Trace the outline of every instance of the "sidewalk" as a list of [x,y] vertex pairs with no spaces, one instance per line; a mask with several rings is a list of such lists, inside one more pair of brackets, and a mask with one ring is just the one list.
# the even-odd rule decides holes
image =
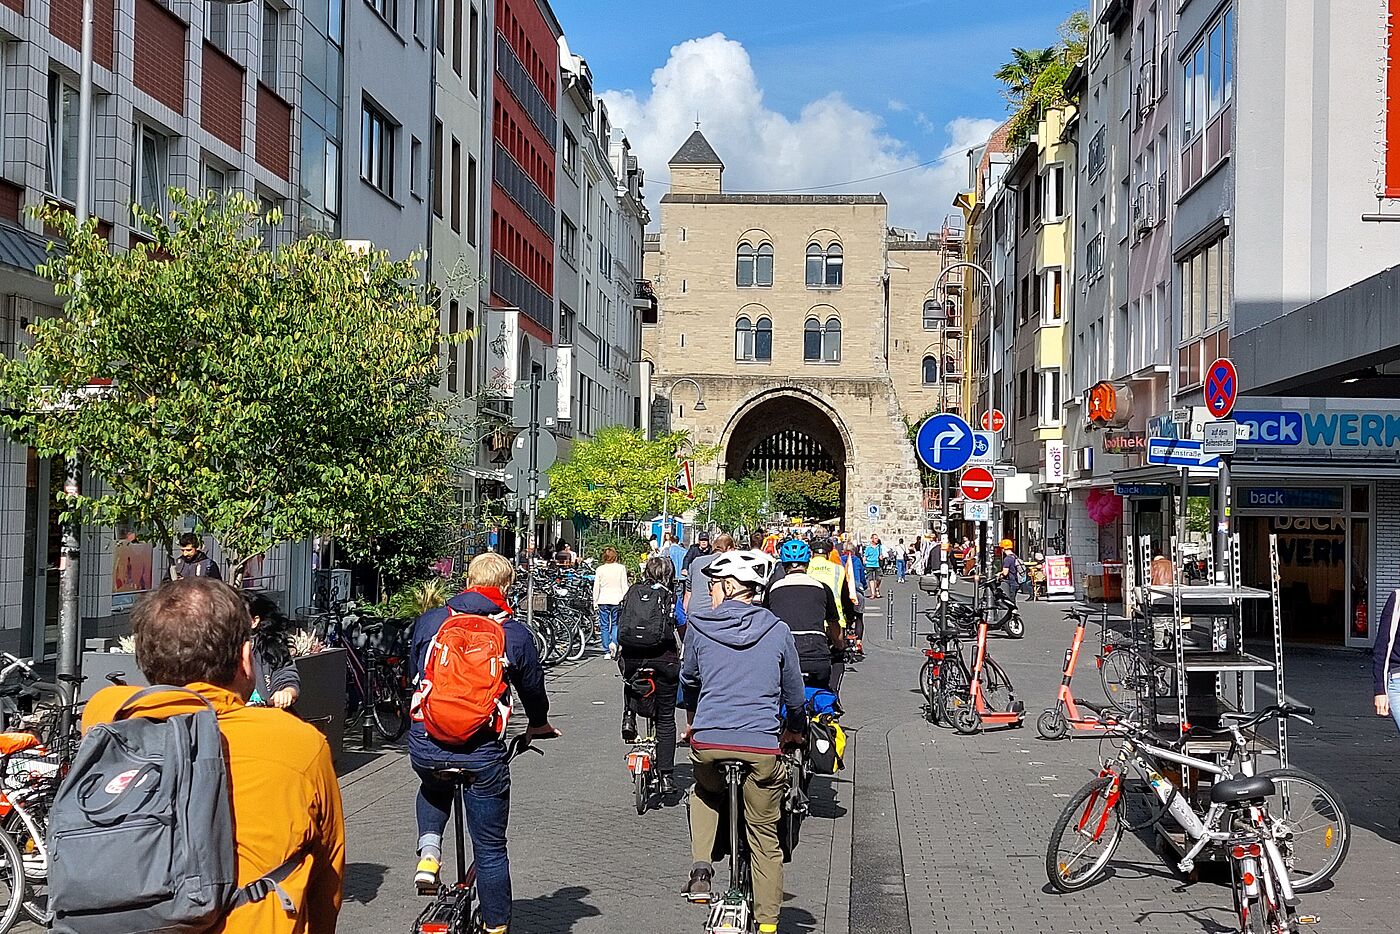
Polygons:
[[[546,757],[524,756],[514,766],[510,845],[515,903],[515,927],[527,934],[603,934],[700,931],[706,912],[678,897],[691,867],[686,811],[683,804],[637,816],[619,732],[621,688],[614,664],[596,657],[550,677],[551,720],[565,735],[543,746]],[[366,934],[408,930],[425,901],[413,894],[416,782],[403,752],[389,751],[342,777],[349,843],[345,904],[338,929],[343,934]],[[781,917],[783,934],[848,934],[846,906],[849,892],[852,817],[849,804],[853,773],[847,770],[837,780],[815,779],[815,814],[804,824],[802,842],[784,874],[788,898]],[[678,751],[677,784],[690,784],[686,750]]]

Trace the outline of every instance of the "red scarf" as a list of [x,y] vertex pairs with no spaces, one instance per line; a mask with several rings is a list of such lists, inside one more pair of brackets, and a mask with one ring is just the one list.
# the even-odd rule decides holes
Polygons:
[[506,595],[498,587],[469,587],[463,592],[478,594],[488,599],[507,615],[513,615]]

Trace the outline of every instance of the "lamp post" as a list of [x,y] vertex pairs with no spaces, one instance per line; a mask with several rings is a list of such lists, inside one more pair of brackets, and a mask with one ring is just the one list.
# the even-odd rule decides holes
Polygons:
[[[672,382],[666,393],[668,414],[673,403],[674,389],[684,383],[690,383],[696,389],[696,402],[693,410],[699,412],[707,411],[703,396],[703,389],[697,381],[689,377],[681,377]],[[668,529],[669,519],[669,490],[671,485],[668,477],[663,492],[663,510],[661,518],[661,529],[663,538]]]

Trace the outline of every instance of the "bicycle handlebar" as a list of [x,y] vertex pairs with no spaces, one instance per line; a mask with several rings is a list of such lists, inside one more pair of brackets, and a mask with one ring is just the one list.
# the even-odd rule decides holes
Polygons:
[[1309,716],[1315,713],[1315,709],[1309,706],[1288,704],[1279,705],[1271,705],[1253,713],[1233,712],[1223,713],[1219,719],[1235,724],[1215,732],[1221,733],[1251,727],[1270,719],[1297,719],[1310,723]]

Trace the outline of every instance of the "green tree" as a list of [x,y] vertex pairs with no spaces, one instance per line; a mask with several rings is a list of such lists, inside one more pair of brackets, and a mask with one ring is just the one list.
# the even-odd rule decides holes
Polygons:
[[[714,486],[713,522],[720,528],[730,532],[736,532],[741,529],[751,529],[763,525],[772,513],[768,500],[768,494],[763,477],[752,476],[737,480],[730,480]],[[708,496],[709,488],[702,494]]]
[[[441,341],[437,311],[424,303],[413,259],[397,262],[317,236],[264,250],[259,225],[279,222],[275,214],[260,218],[255,204],[242,196],[198,198],[174,189],[172,210],[166,217],[135,209],[153,242],[115,253],[90,222],[80,228],[69,213],[51,204],[37,214],[67,242],[38,270],[67,301],[64,314],[31,324],[33,346],[22,358],[0,365],[0,396],[15,407],[0,419],[19,443],[34,446],[41,456],[80,455],[88,478],[82,494],[64,500],[65,513],[87,524],[133,526],[167,549],[185,516],[220,541],[232,579],[239,580],[247,561],[281,542],[330,533],[363,550],[408,522],[423,497],[437,496],[454,472],[460,448],[444,407],[435,397]],[[84,390],[102,380],[111,387],[95,395]]]
[[1005,85],[1003,93],[1013,114],[1008,130],[1008,141],[1014,148],[1030,140],[1042,115],[1048,110],[1066,106],[1069,102],[1064,90],[1064,85],[1074,67],[1085,57],[1090,24],[1087,12],[1080,10],[1070,15],[1058,28],[1060,40],[1051,48],[1031,50],[1012,48],[1012,59],[994,72],[994,77]]
[[[558,463],[549,470],[550,492],[540,501],[543,515],[565,518],[579,516],[609,521],[632,517],[649,518],[662,510],[666,485],[675,482],[678,458],[687,457],[703,464],[714,458],[717,448],[694,449],[686,432],[672,432],[649,441],[640,430],[621,426],[611,426],[576,444],[568,461]],[[678,514],[690,507],[691,499],[676,493],[670,497],[671,514]]]
[[819,513],[825,514],[839,507],[841,498],[840,483],[829,471],[774,471],[769,478],[769,495],[772,508],[787,515],[817,518]]

